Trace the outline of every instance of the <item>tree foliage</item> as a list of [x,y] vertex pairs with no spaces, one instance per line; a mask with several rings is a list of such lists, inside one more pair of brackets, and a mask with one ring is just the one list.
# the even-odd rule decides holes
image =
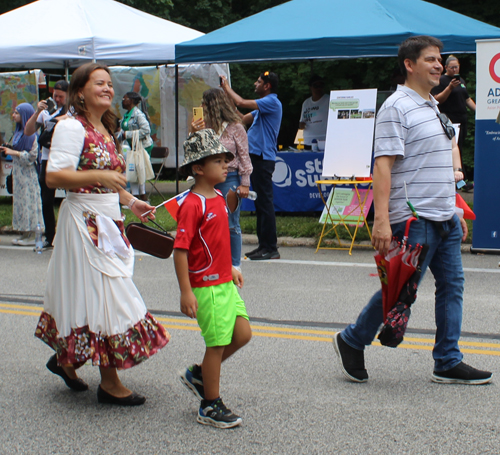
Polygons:
[[[231,65],[233,88],[245,98],[254,98],[253,83],[261,72],[268,70],[278,73],[280,77],[279,96],[283,103],[284,115],[279,140],[280,144],[287,145],[293,142],[298,124],[301,104],[305,98],[309,96],[307,81],[313,72],[325,77],[327,89],[333,90],[355,88],[377,88],[382,91],[394,86],[393,74],[398,62],[393,58],[368,59],[283,63],[268,62],[264,63]],[[118,0],[123,3],[156,16],[181,24],[205,33],[210,32],[264,10],[283,4],[285,0],[136,0]],[[468,0],[426,0],[437,5],[495,26],[500,27],[500,2],[496,0],[486,0],[479,2],[472,2]],[[475,55],[458,55],[461,63],[461,74],[468,83],[468,88],[471,94],[475,93]],[[0,14],[27,4],[34,0],[0,0]],[[471,118],[471,134],[469,134],[465,152],[464,164],[471,166],[473,162],[473,132],[474,124]]]

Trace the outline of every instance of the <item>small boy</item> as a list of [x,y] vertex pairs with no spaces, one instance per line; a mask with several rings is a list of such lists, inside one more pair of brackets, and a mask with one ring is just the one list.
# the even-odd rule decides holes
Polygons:
[[174,245],[174,262],[181,293],[180,301],[182,313],[197,320],[206,344],[206,351],[201,365],[193,365],[181,374],[181,381],[201,402],[197,419],[199,423],[220,428],[231,428],[241,424],[242,419],[227,408],[220,397],[219,390],[221,363],[251,340],[251,331],[245,305],[236,288],[243,286],[243,278],[240,271],[232,267],[227,205],[223,195],[214,189],[215,185],[225,181],[228,170],[228,164],[234,157],[219,141],[214,131],[209,128],[191,134],[184,144],[185,158],[180,170],[184,174],[194,176],[195,183],[179,208],[177,234]]

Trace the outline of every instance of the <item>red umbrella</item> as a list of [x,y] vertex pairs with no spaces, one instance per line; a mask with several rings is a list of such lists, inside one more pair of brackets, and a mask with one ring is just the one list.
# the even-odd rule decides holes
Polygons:
[[411,306],[416,299],[417,288],[422,272],[421,268],[428,250],[428,244],[413,250],[418,252],[418,261],[415,272],[411,276],[407,282],[403,286],[399,295],[396,303],[388,313],[383,327],[378,336],[382,345],[392,347],[396,347],[402,342],[408,323],[411,312]]
[[383,315],[384,321],[389,312],[396,303],[403,287],[408,281],[411,276],[415,272],[421,247],[420,245],[416,245],[412,250],[411,246],[407,249],[407,241],[411,222],[417,219],[416,217],[410,217],[407,222],[404,236],[401,242],[394,238],[391,243],[387,255],[384,257],[377,252],[375,256],[378,272],[382,287],[383,307]]

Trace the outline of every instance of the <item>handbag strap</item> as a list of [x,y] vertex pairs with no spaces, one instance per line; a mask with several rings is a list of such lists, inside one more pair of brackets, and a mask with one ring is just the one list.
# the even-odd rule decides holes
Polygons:
[[[149,222],[153,223],[156,227],[157,226],[162,232],[167,233],[169,232],[160,225],[153,220],[151,219],[149,219]],[[140,222],[143,224],[145,223]]]

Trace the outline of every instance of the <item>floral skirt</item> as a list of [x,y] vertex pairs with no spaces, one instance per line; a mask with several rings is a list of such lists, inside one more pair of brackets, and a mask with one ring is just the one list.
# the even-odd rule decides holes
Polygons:
[[[81,364],[90,359],[94,365],[106,367],[129,368],[145,360],[167,344],[170,336],[148,311],[140,294],[132,280],[134,256],[132,247],[125,257],[106,253],[95,245],[95,225],[89,225],[89,213],[109,217],[113,220],[120,220],[118,194],[81,194],[69,193],[59,212],[58,223],[51,260],[48,267],[43,311],[34,334],[56,351],[59,364]],[[123,232],[123,224],[118,223],[120,231]]]
[[57,329],[56,322],[48,313],[43,312],[39,320],[36,330],[35,335],[56,351],[59,364],[82,364],[91,359],[93,366],[112,367],[123,369],[130,368],[147,359],[168,343],[169,339],[169,334],[155,319],[150,313],[146,313],[145,317],[124,333],[108,336],[90,331],[88,326],[77,328],[71,331],[70,335],[66,337],[60,337]]

